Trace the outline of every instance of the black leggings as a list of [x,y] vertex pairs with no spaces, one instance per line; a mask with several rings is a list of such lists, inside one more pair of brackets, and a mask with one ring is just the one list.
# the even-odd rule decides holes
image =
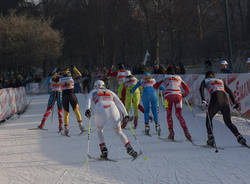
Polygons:
[[62,102],[64,110],[67,110],[65,111],[69,112],[69,104],[71,104],[72,109],[75,110],[78,104],[78,102],[77,98],[73,92],[74,91],[66,90],[64,92],[63,90],[62,101]]
[[216,92],[212,93],[210,102],[208,108],[208,113],[211,121],[211,125],[212,127],[210,127],[210,122],[209,124],[208,116],[206,117],[206,121],[207,133],[210,134],[211,134],[213,127],[213,125],[212,120],[218,111],[221,111],[224,121],[226,125],[236,137],[237,135],[238,137],[239,133],[237,127],[233,124],[231,120],[231,116],[229,104],[228,99],[225,92],[221,91],[214,91]]

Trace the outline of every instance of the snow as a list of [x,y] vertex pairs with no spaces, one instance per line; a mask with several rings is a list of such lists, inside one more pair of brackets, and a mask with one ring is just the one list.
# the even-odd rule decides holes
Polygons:
[[[80,183],[111,184],[222,184],[250,184],[250,150],[242,147],[238,144],[235,138],[223,123],[223,119],[221,115],[217,115],[214,120],[214,130],[216,140],[218,146],[225,148],[216,153],[214,149],[209,149],[192,146],[185,138],[178,121],[173,115],[176,140],[183,140],[182,143],[165,142],[157,138],[153,124],[150,125],[151,129],[152,137],[148,137],[143,134],[144,127],[143,122],[143,115],[140,113],[139,122],[139,126],[135,131],[137,137],[142,147],[144,154],[136,160],[132,162],[120,140],[113,131],[111,125],[106,127],[104,132],[110,158],[118,160],[118,162],[109,162],[90,160],[88,166],[84,164],[86,160],[87,142],[87,135],[78,136],[79,131],[75,116],[71,109],[70,116],[70,138],[57,134],[57,130],[58,124],[56,110],[54,112],[54,118],[52,122],[51,115],[47,121],[46,127],[49,131],[35,130],[27,130],[39,125],[47,105],[48,95],[32,96],[32,101],[26,113],[19,117],[15,117],[0,126],[0,184],[30,184],[76,184]],[[196,117],[193,117],[187,106],[184,105],[183,110],[184,117],[187,121],[188,126],[195,143],[201,144],[205,144],[206,139],[205,118],[205,113],[195,108]],[[238,117],[232,117],[233,121],[247,140],[250,143],[250,122]],[[90,139],[90,151],[91,155],[96,156],[100,155],[95,127],[92,122],[92,131]],[[168,134],[164,109],[161,106],[159,114],[162,131],[162,137],[167,137]],[[86,98],[82,95],[78,95],[80,106],[81,114],[84,115]],[[124,130],[134,148],[138,150],[139,148],[129,130]],[[87,129],[88,121],[84,118],[84,124]]]

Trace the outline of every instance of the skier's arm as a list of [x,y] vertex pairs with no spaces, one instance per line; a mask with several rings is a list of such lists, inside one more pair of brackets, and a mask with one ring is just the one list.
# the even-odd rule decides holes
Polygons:
[[163,91],[165,91],[165,88],[162,84],[159,89]]
[[140,86],[141,86],[141,81],[138,81],[134,87],[132,88],[130,92],[133,93],[134,93],[136,89]]
[[203,80],[200,86],[200,90],[201,100],[204,101],[205,101],[204,93],[205,85],[206,87],[205,83],[205,80]]
[[128,114],[125,107],[118,97],[117,96],[116,94],[112,93],[113,94],[113,98],[114,102],[118,108],[122,113],[124,116],[127,116]]
[[233,94],[230,88],[225,84],[224,85],[225,91],[228,93],[231,100],[233,104],[236,104],[236,102]]
[[161,85],[163,82],[163,80],[162,80],[158,82],[153,85],[153,86],[155,89],[159,89]]
[[185,97],[190,93],[190,89],[188,85],[183,81],[182,80],[181,85],[185,92],[183,95]]
[[118,74],[118,72],[112,72],[112,68],[108,71],[107,75],[111,77],[116,77]]

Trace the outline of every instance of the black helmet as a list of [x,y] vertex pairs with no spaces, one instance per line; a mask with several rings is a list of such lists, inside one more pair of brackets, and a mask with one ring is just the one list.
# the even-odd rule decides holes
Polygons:
[[175,73],[175,67],[173,65],[169,65],[171,66],[168,66],[167,70],[167,74],[171,74],[174,75]]
[[123,64],[118,64],[118,69],[120,70],[124,70],[125,68]]
[[214,78],[215,76],[214,72],[210,71],[208,71],[207,73],[206,71],[205,78]]

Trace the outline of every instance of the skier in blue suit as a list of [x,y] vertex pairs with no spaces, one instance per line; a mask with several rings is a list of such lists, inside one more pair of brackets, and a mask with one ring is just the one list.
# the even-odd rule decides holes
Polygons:
[[149,132],[150,128],[149,123],[149,119],[150,103],[151,105],[151,109],[153,114],[155,125],[156,132],[157,132],[160,137],[160,130],[161,132],[160,125],[158,122],[157,109],[157,92],[155,88],[154,89],[155,79],[151,78],[151,76],[149,72],[144,72],[143,77],[144,78],[139,81],[138,81],[136,85],[132,88],[130,92],[133,93],[134,93],[137,88],[141,86],[143,89],[142,98],[144,109],[145,128],[145,133],[146,135],[150,135]]

